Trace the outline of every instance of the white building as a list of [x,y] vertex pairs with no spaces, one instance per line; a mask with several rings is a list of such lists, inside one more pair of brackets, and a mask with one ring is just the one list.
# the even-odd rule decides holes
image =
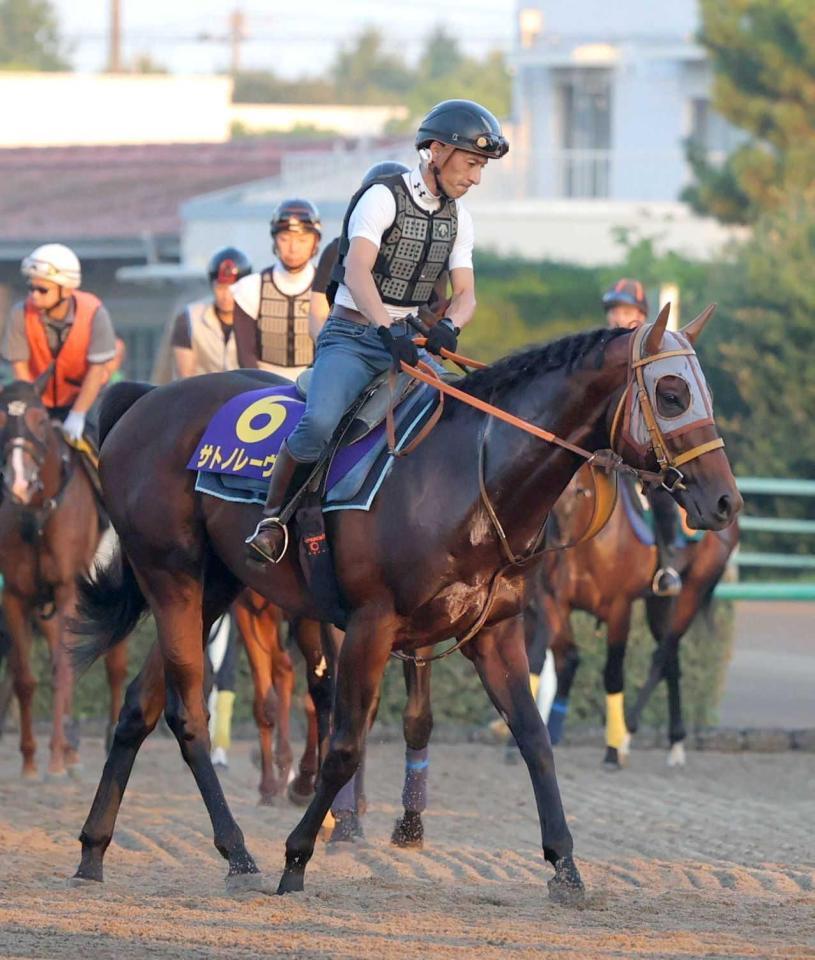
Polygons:
[[685,158],[685,141],[694,139],[715,155],[731,149],[736,133],[710,110],[711,71],[704,49],[694,41],[700,20],[697,0],[674,0],[671,4],[644,0],[568,0],[519,0],[518,37],[513,63],[515,68],[514,109],[521,136],[517,147],[523,156],[523,191],[526,196],[549,199],[584,198],[630,201],[675,201],[688,181],[689,173]]

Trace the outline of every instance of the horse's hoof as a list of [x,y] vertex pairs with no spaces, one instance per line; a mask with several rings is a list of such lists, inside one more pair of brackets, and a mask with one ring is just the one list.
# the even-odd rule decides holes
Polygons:
[[566,906],[581,906],[585,901],[585,887],[572,857],[567,856],[559,859],[555,864],[555,876],[548,881],[549,896],[554,902]]
[[35,782],[39,780],[37,768],[34,766],[32,767],[24,767],[21,773],[21,777],[23,781],[31,782]]
[[67,780],[68,774],[64,768],[60,770],[48,770],[44,777],[45,782],[59,783]]
[[397,819],[391,836],[391,843],[399,848],[423,849],[423,825],[420,813],[405,811],[404,816]]
[[503,759],[505,765],[515,765],[519,764],[521,758],[520,753],[513,739],[512,744],[508,743],[505,750]]
[[622,769],[618,749],[613,747],[607,747],[603,762],[604,769],[609,772],[616,772]]
[[308,806],[314,795],[314,779],[310,776],[306,777],[298,776],[288,785],[287,794],[289,801],[297,806],[304,807]]
[[259,806],[273,807],[278,805],[278,801],[279,795],[274,792],[261,792],[259,796],[258,803]]
[[79,781],[83,780],[84,770],[84,766],[81,762],[73,765],[69,766],[67,771],[70,778]]
[[364,834],[361,822],[357,814],[349,811],[339,811],[335,816],[335,824],[331,836],[327,842],[329,846],[344,843],[356,843],[364,839]]
[[686,753],[684,743],[680,741],[672,745],[667,757],[667,766],[670,768],[681,768],[686,766]]
[[267,895],[272,895],[276,892],[273,882],[258,872],[244,873],[229,874],[225,879],[226,892],[231,896],[241,895],[248,893],[259,893]]
[[303,892],[304,888],[304,871],[299,869],[294,869],[286,868],[281,877],[277,890],[278,895]]
[[95,865],[80,865],[76,872],[72,877],[68,879],[68,884],[72,886],[86,886],[94,884],[101,884],[103,881],[103,872],[102,863]]

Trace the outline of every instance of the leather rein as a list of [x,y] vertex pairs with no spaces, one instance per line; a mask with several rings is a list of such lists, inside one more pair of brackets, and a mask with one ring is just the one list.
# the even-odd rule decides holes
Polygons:
[[[548,513],[528,550],[520,554],[515,554],[487,492],[485,474],[485,446],[491,420],[487,421],[479,442],[478,476],[481,501],[493,527],[506,562],[492,577],[484,605],[476,621],[464,635],[442,653],[427,658],[394,650],[390,656],[421,666],[445,658],[461,648],[481,630],[489,617],[502,577],[512,569],[519,569],[548,552],[570,548],[591,539],[605,527],[616,505],[618,475],[623,472],[649,484],[659,484],[669,492],[685,489],[685,478],[679,467],[725,445],[723,439],[716,438],[678,454],[672,453],[657,420],[644,378],[644,368],[654,362],[678,356],[693,356],[696,352],[690,347],[665,351],[643,356],[645,340],[653,325],[644,325],[638,329],[632,339],[628,380],[616,407],[610,432],[610,449],[591,452],[547,430],[463,391],[443,380],[431,366],[421,359],[415,368],[402,361],[402,372],[440,392],[440,401],[434,413],[413,441],[400,451],[396,451],[393,408],[388,409],[387,428],[390,450],[394,456],[405,455],[417,447],[440,419],[446,394],[497,419],[583,458],[590,467],[594,486],[594,510],[585,531],[569,542],[544,547]],[[658,472],[629,467],[615,449],[626,403],[633,389],[648,429],[650,444],[660,468]],[[484,369],[486,364],[442,348],[441,356],[465,368]],[[417,346],[425,346],[426,338],[416,337]]]

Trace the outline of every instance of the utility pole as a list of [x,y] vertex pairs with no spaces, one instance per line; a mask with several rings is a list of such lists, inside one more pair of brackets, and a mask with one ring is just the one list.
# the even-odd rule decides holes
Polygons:
[[240,69],[240,49],[242,41],[245,39],[245,26],[246,22],[244,14],[240,8],[235,8],[230,15],[229,22],[229,36],[231,53],[230,60],[230,72],[232,76],[236,76]]
[[110,0],[110,23],[109,48],[108,71],[112,73],[122,73],[121,50],[121,0]]

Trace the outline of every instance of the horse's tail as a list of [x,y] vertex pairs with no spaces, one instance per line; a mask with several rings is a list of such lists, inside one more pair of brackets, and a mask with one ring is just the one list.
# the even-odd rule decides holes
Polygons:
[[76,670],[80,672],[86,669],[99,657],[127,638],[147,610],[147,602],[139,586],[132,568],[121,548],[117,548],[109,562],[104,565],[97,565],[91,573],[78,579],[77,615],[69,622],[72,633],[85,638],[72,645],[71,658]]
[[101,446],[110,430],[126,411],[140,398],[155,388],[153,384],[135,381],[122,381],[111,386],[105,393],[101,406],[99,420],[99,445]]

